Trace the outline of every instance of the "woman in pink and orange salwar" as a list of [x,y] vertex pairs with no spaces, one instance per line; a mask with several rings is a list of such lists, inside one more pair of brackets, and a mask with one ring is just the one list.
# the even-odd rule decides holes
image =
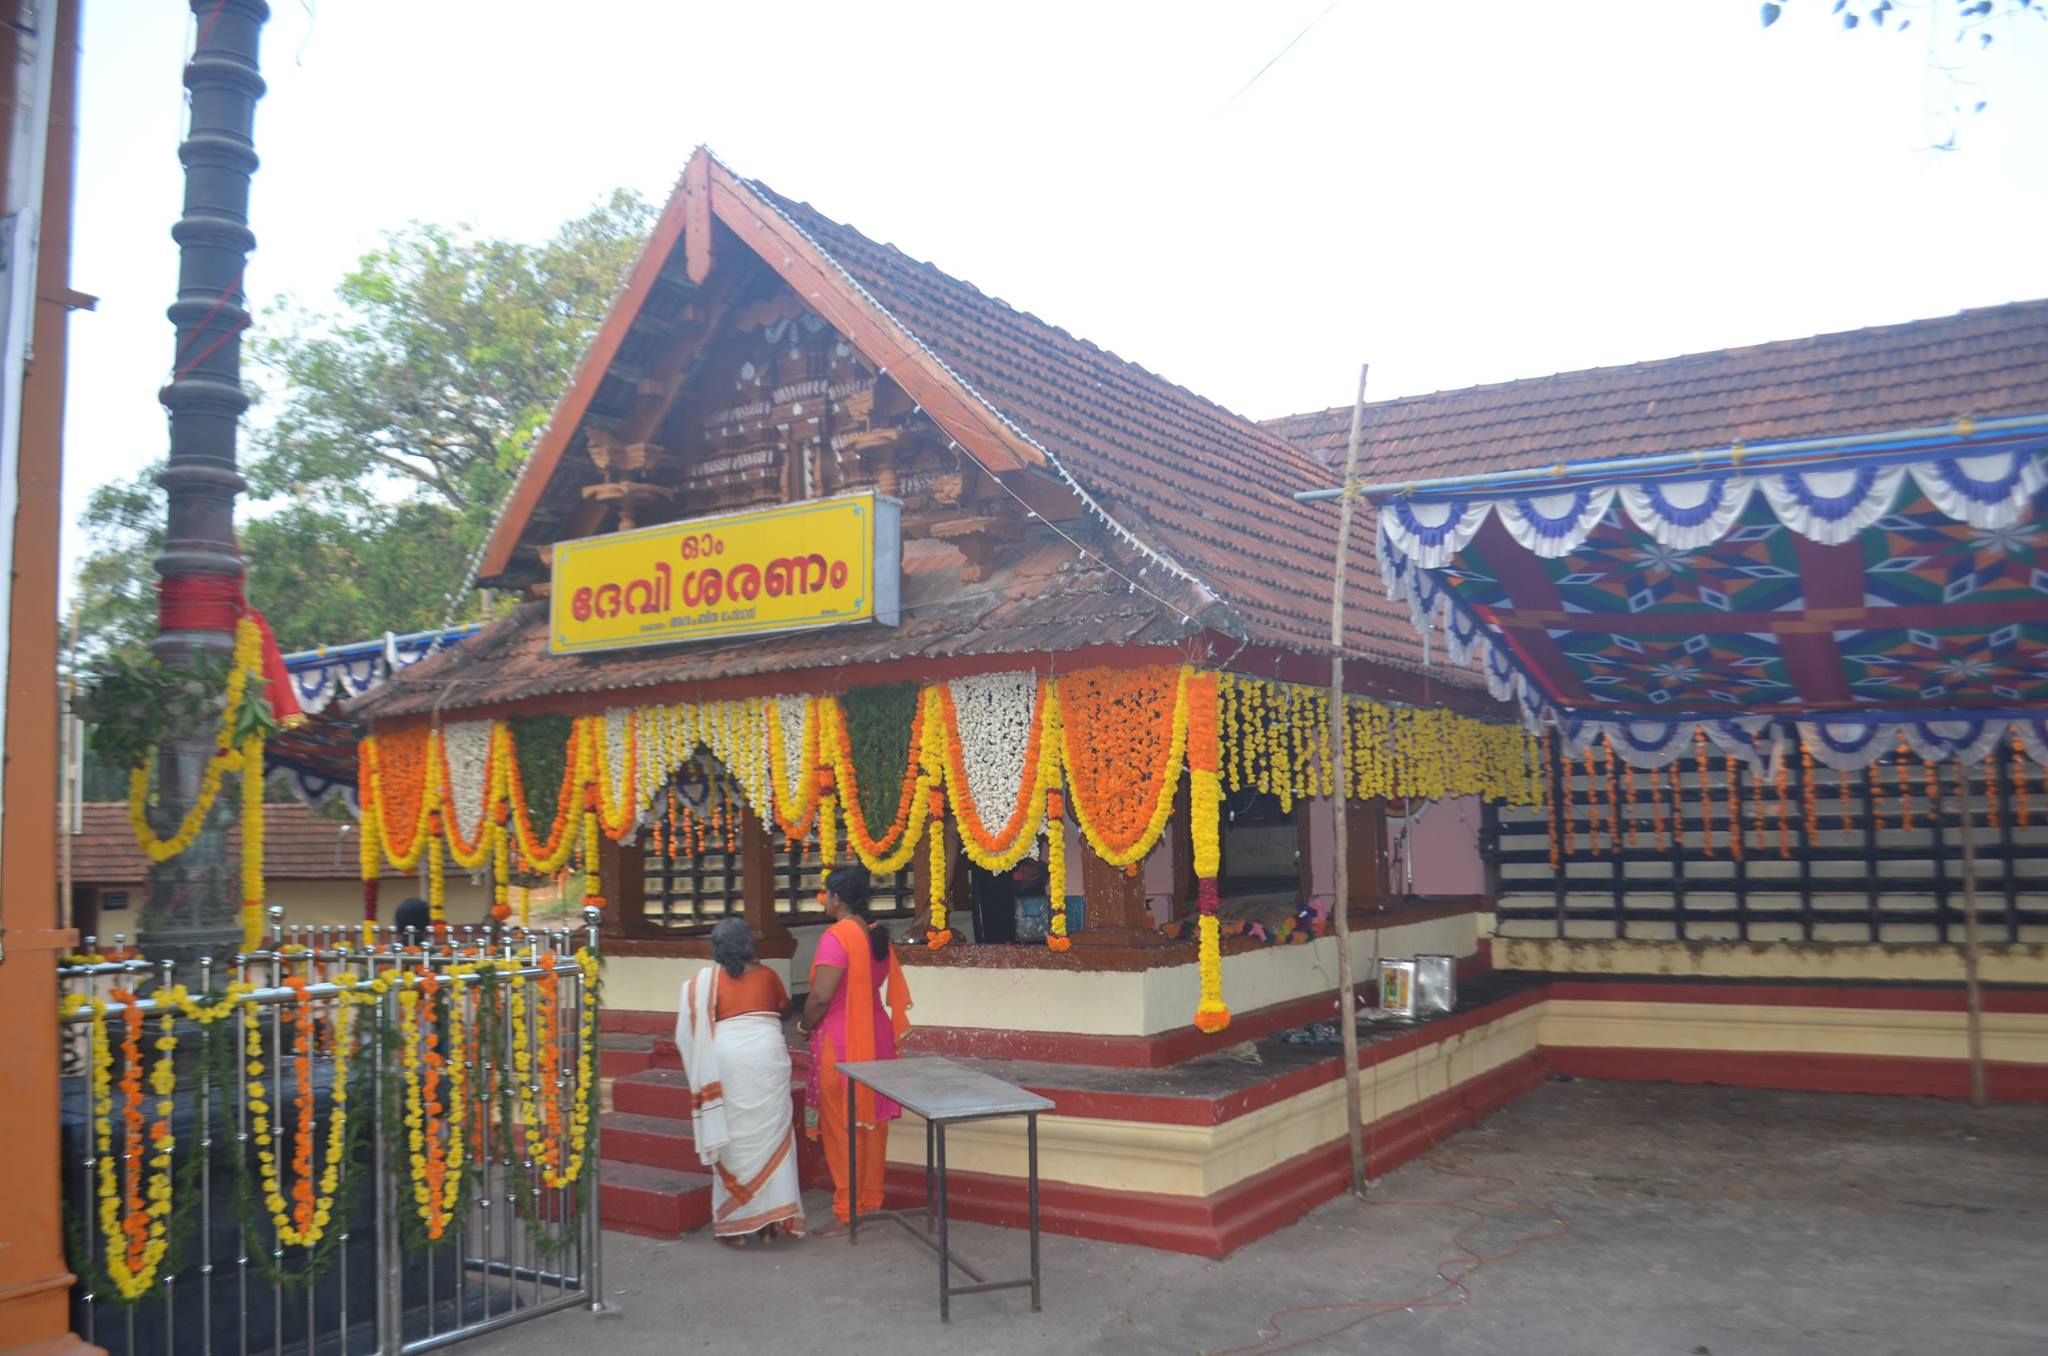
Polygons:
[[835,1073],[837,1063],[896,1058],[901,1037],[908,1031],[909,991],[884,929],[866,919],[871,877],[864,867],[853,865],[831,872],[825,884],[824,904],[834,923],[821,939],[812,967],[802,1027],[811,1037],[811,1055],[806,1104],[806,1132],[822,1144],[835,1186],[834,1209],[836,1222],[816,1231],[818,1236],[836,1235],[850,1218],[848,1140],[849,1113],[855,1122],[861,1213],[882,1209],[888,1122],[901,1116],[901,1106],[863,1087],[856,1090],[855,1106],[848,1108],[846,1080]]

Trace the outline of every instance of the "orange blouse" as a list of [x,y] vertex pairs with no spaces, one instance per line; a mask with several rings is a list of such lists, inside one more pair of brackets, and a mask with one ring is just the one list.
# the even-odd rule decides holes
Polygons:
[[747,1013],[764,1012],[779,1014],[789,1005],[785,985],[774,971],[764,966],[756,966],[735,979],[729,975],[720,976],[718,987],[716,1019],[721,1020]]

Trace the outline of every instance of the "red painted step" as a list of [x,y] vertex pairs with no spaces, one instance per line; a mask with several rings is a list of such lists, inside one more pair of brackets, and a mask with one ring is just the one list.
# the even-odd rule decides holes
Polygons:
[[711,1178],[701,1173],[676,1171],[639,1164],[606,1161],[600,1165],[600,1218],[606,1229],[652,1237],[673,1238],[711,1222]]
[[601,1116],[603,1161],[637,1164],[686,1172],[700,1172],[704,1166],[696,1153],[689,1122],[616,1111]]
[[653,1036],[619,1033],[602,1033],[599,1038],[600,1077],[616,1079],[638,1073],[653,1065]]
[[639,1115],[661,1117],[688,1123],[691,1112],[691,1096],[687,1077],[681,1069],[650,1068],[618,1079],[612,1087],[612,1104],[617,1111]]
[[683,1066],[678,1049],[672,1037],[668,1035],[657,1035],[652,1037],[651,1052],[652,1067],[663,1069],[681,1070]]

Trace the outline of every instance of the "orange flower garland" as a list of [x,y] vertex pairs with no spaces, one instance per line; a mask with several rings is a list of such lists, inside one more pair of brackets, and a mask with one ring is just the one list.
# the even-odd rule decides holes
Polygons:
[[1187,688],[1192,669],[1161,666],[1126,670],[1094,669],[1059,679],[1063,756],[1071,807],[1091,848],[1108,864],[1134,868],[1156,844],[1169,815],[1181,768],[1188,727]]
[[[1695,727],[1695,756],[1699,779],[1701,826],[1704,851],[1707,856],[1715,855],[1709,756],[1706,747],[1706,737],[1703,728]],[[1732,798],[1733,787],[1729,790]]]
[[[1733,860],[1741,861],[1746,859],[1747,835],[1743,822],[1740,795],[1739,760],[1736,755],[1730,753],[1725,759],[1730,850]],[[1761,797],[1757,797],[1754,807],[1757,834],[1762,836],[1764,803]]]
[[2018,826],[2025,827],[2030,825],[2031,820],[2026,769],[2023,759],[2023,744],[2016,727],[2011,734],[2011,775],[2010,780],[2014,798],[2015,819]]
[[1183,687],[1186,716],[1185,752],[1189,778],[1190,835],[1193,847],[1193,865],[1198,881],[1198,965],[1201,992],[1193,1023],[1205,1033],[1216,1034],[1229,1026],[1230,1012],[1222,997],[1217,877],[1220,867],[1220,829],[1222,797],[1217,709],[1217,681],[1214,673],[1203,673],[1184,680]]
[[1781,858],[1789,859],[1791,855],[1788,826],[1790,811],[1790,798],[1788,788],[1787,760],[1782,750],[1777,757],[1775,777],[1775,786],[1777,801],[1779,849]]
[[375,815],[378,837],[391,864],[402,872],[416,868],[428,834],[428,818],[435,805],[435,733],[429,724],[383,730],[364,741],[372,776],[364,811]]
[[1910,774],[1908,762],[1909,748],[1906,738],[1902,733],[1898,739],[1896,772],[1900,809],[1899,827],[1903,831],[1914,828]]
[[1820,831],[1817,807],[1817,795],[1815,783],[1815,762],[1810,748],[1802,740],[1801,749],[1802,771],[1802,802],[1804,825],[1809,847],[1817,838]]

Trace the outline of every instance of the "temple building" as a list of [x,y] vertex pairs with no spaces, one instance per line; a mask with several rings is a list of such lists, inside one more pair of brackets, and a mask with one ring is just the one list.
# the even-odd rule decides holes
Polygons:
[[[387,871],[423,872],[436,903],[466,870],[515,918],[537,884],[576,869],[606,913],[607,1221],[665,1233],[702,1221],[672,1030],[678,985],[707,961],[710,924],[745,916],[769,960],[801,990],[823,920],[815,897],[833,862],[867,863],[915,993],[913,1049],[979,1059],[1056,1100],[1041,1133],[1047,1228],[1216,1255],[1283,1224],[1344,1184],[1341,1063],[1313,1029],[1338,1015],[1333,910],[1346,909],[1360,978],[1382,957],[1448,956],[1467,997],[1448,1018],[1379,1030],[1364,1050],[1367,1153],[1376,1174],[1561,1068],[1645,1077],[1638,1022],[1652,1012],[1674,1045],[1728,1051],[1721,989],[1605,989],[1571,972],[1748,977],[1953,979],[1953,951],[1900,959],[1875,925],[1856,952],[1771,958],[1762,942],[1836,937],[1838,891],[1921,894],[1926,880],[1880,816],[1851,805],[1870,867],[1848,885],[1761,846],[1810,823],[1811,782],[1747,724],[1678,780],[1630,772],[1607,727],[1560,719],[1515,647],[1486,640],[1507,600],[1450,606],[1446,590],[1485,585],[1483,562],[1432,556],[1451,578],[1401,575],[1401,542],[1463,530],[1462,507],[1359,514],[1346,630],[1344,711],[1330,711],[1330,594],[1339,514],[1296,496],[1332,487],[1350,410],[1259,425],[737,174],[699,149],[567,390],[488,543],[477,583],[524,596],[517,610],[348,703],[362,726],[360,871],[371,918]],[[1363,480],[1683,451],[1744,437],[1811,438],[2048,409],[2048,306],[1848,336],[1367,406]],[[1024,1202],[1016,1137],[993,1129],[956,1138],[954,1213],[1014,1222]],[[1790,1017],[1823,999],[1781,996],[1763,1045],[1810,1058],[1777,1066],[1744,1050],[1696,1071],[1799,1082],[1828,1038]],[[2006,865],[2006,977],[2039,979],[2024,826],[1984,849]],[[1907,1037],[1862,1017],[1857,1052],[1955,1063],[1961,1023],[1944,990]],[[2048,1037],[2025,994],[1989,1005],[2016,1088],[2042,1091]],[[922,1190],[913,1133],[892,1142],[892,1189]],[[1947,940],[1946,904],[1899,906],[1898,922]],[[1870,1090],[1925,1090],[1882,1063],[1862,1066]],[[1990,395],[1969,394],[2031,352],[2031,369]],[[1942,328],[1973,325],[2007,336],[2004,349]],[[1699,938],[1758,944],[1702,960]]]

